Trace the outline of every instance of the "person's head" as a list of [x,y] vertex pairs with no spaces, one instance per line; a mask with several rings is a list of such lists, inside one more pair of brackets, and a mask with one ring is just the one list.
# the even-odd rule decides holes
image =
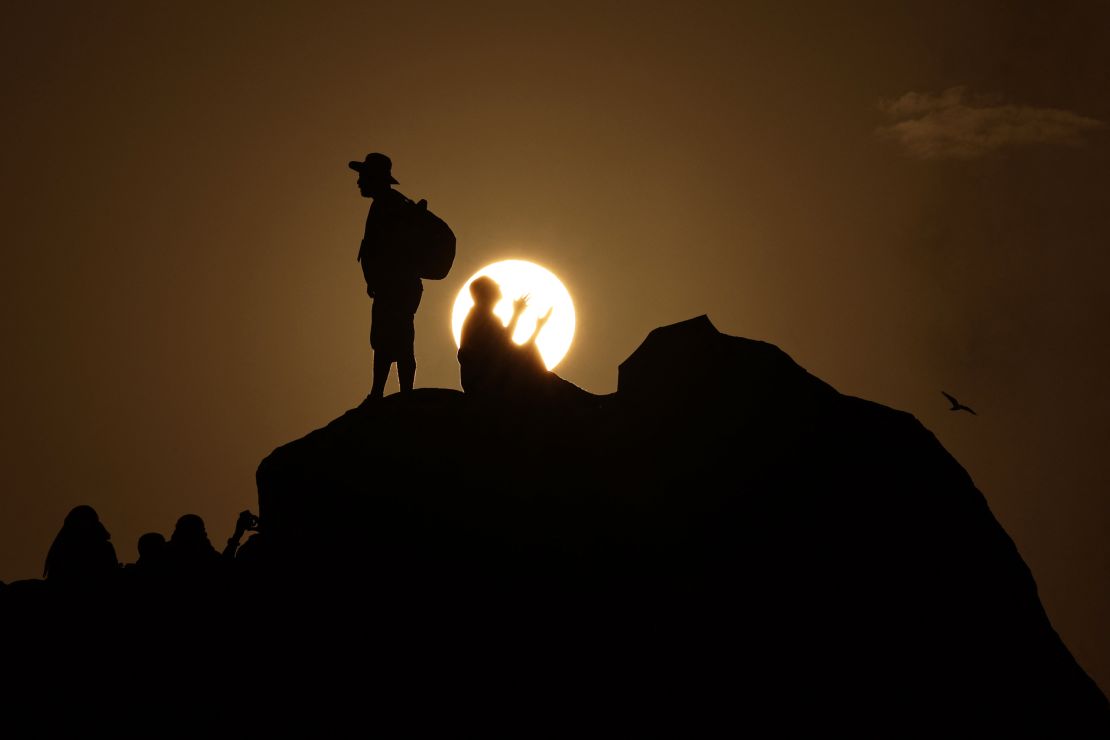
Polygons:
[[481,276],[472,281],[470,285],[470,292],[476,306],[486,310],[491,310],[502,300],[502,293],[499,284],[494,280],[487,276]]
[[179,518],[176,524],[175,529],[171,537],[172,542],[180,544],[191,544],[201,542],[208,542],[208,537],[203,520],[199,515],[193,514],[186,514]]
[[369,198],[376,198],[389,190],[392,184],[399,184],[391,175],[391,159],[385,155],[378,153],[369,153],[363,161],[350,161],[348,167],[357,172],[359,176],[357,182],[361,196]]
[[90,505],[80,505],[73,508],[67,515],[59,535],[71,539],[78,539],[91,541],[110,540],[111,535],[99,520],[97,512]]
[[151,532],[143,535],[139,538],[137,547],[140,559],[144,561],[150,561],[159,559],[164,555],[166,544],[165,538],[161,533]]
[[98,515],[93,507],[86,505],[78,505],[71,510],[65,518],[63,526],[67,528],[88,528],[95,527],[99,522]]
[[71,564],[65,561],[80,560],[88,556],[89,550],[98,551],[112,538],[110,534],[99,520],[98,514],[92,506],[80,505],[73,508],[67,515],[62,526],[50,548],[44,569],[44,576],[49,577],[50,573]]

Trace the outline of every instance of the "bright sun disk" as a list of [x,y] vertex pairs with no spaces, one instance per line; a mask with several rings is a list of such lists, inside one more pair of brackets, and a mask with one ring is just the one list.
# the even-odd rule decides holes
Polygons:
[[575,331],[576,317],[570,294],[556,276],[548,270],[536,264],[521,260],[506,260],[485,266],[469,278],[458,294],[452,310],[452,328],[456,346],[460,343],[462,325],[473,304],[469,289],[471,282],[482,276],[488,276],[499,284],[503,297],[493,311],[507,326],[512,316],[512,301],[521,296],[528,295],[528,305],[519,320],[513,338],[519,345],[526,341],[534,329],[537,321],[549,308],[553,309],[550,319],[537,337],[536,344],[547,368],[552,369],[563,359],[570,347]]

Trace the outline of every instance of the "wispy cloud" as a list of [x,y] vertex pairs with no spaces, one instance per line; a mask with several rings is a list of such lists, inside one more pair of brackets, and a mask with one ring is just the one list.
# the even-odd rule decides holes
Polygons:
[[1083,133],[1104,127],[1105,123],[1064,109],[1043,108],[1005,103],[999,95],[969,94],[965,87],[952,87],[939,94],[909,92],[896,99],[884,101],[878,106],[893,122],[878,128],[878,135],[898,142],[909,155],[924,159],[958,158],[971,159],[1009,148],[1044,143],[1075,145],[1083,143]]

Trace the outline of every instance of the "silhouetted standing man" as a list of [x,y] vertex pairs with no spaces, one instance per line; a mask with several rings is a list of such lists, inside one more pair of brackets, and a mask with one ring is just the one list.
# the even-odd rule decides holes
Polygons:
[[392,363],[397,363],[400,388],[403,393],[412,390],[416,371],[414,348],[414,317],[421,299],[423,287],[403,240],[406,211],[413,203],[390,186],[399,182],[391,176],[391,160],[383,154],[371,153],[362,161],[351,161],[348,166],[360,174],[357,183],[362,196],[373,199],[366,221],[365,231],[358,258],[366,281],[368,294],[373,300],[370,343],[374,353],[372,389],[366,401],[380,400]]

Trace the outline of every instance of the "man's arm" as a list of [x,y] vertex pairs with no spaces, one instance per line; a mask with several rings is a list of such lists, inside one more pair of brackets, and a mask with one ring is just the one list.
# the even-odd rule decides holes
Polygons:
[[514,334],[520,317],[526,308],[529,296],[525,295],[513,301],[513,313],[509,323],[506,327],[510,340]]
[[533,344],[551,316],[554,308],[553,305],[546,313],[546,314],[537,320],[535,327],[526,344]]

